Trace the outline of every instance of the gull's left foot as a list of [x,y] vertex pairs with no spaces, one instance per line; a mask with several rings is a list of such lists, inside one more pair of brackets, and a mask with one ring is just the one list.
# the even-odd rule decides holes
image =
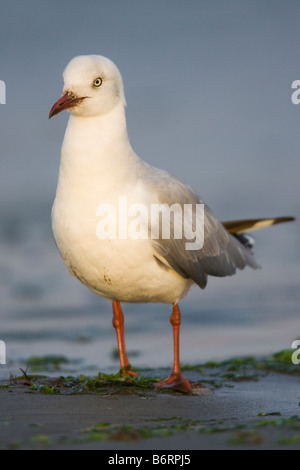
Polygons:
[[120,370],[120,374],[122,377],[129,376],[134,377],[138,377],[138,374],[136,373],[131,370],[131,366],[129,364],[128,366],[122,367]]
[[169,388],[180,391],[186,393],[191,393],[192,389],[190,382],[179,373],[177,374],[171,374],[171,376],[155,384],[155,388]]

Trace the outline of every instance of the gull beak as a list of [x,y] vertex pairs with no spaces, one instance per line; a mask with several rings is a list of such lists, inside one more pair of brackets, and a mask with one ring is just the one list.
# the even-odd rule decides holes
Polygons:
[[70,93],[71,92],[66,92],[52,107],[49,114],[49,119],[53,116],[59,113],[64,110],[74,106],[82,101],[85,97],[77,97]]

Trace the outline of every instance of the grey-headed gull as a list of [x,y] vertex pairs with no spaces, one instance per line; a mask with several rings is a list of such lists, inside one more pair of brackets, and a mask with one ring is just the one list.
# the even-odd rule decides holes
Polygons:
[[151,302],[167,303],[172,305],[171,321],[174,338],[174,357],[173,370],[170,377],[158,383],[156,387],[169,387],[188,392],[192,389],[189,381],[181,375],[179,359],[179,332],[181,317],[178,303],[188,292],[193,283],[205,288],[208,276],[230,276],[247,265],[253,268],[259,267],[251,251],[251,239],[244,233],[251,230],[294,219],[290,217],[234,221],[221,223],[195,192],[169,173],[152,167],[139,158],[132,149],[128,136],[125,113],[125,100],[122,77],[116,65],[108,58],[98,55],[87,55],[74,57],[63,72],[64,84],[62,97],[52,106],[49,118],[66,109],[71,113],[63,141],[57,190],[52,212],[53,232],[58,249],[70,272],[95,293],[111,301],[113,309],[113,325],[116,330],[120,360],[120,371],[122,375],[137,375],[132,370],[126,354],[124,331],[124,319],[121,307],[122,302],[142,303]]

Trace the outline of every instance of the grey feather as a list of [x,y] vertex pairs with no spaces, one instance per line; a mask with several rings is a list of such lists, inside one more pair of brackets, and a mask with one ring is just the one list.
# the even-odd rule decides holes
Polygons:
[[[255,269],[259,267],[250,249],[246,247],[235,237],[230,234],[218,220],[208,206],[204,204],[204,243],[202,248],[198,250],[186,250],[186,243],[190,241],[184,235],[179,239],[174,239],[174,225],[171,226],[171,236],[168,240],[161,237],[156,240],[151,240],[160,262],[164,262],[185,278],[190,278],[202,288],[206,287],[208,275],[220,277],[233,275],[237,268],[242,269],[247,265]],[[176,203],[181,205],[192,204],[194,209],[196,204],[203,204],[201,198],[191,189],[169,173],[155,169],[143,177],[143,186],[158,199],[161,204],[167,204],[171,206]]]

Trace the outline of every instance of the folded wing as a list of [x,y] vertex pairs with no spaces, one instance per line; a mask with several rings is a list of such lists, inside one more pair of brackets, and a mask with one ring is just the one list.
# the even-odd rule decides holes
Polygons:
[[[191,240],[187,239],[183,229],[181,238],[174,238],[174,226],[171,226],[169,239],[161,236],[157,239],[152,240],[155,256],[160,263],[172,268],[185,278],[190,278],[202,288],[206,287],[208,275],[220,277],[233,275],[237,268],[242,269],[248,265],[255,269],[259,267],[250,249],[244,246],[242,242],[232,235],[227,229],[215,216],[208,206],[204,204],[204,242],[201,249],[193,250],[187,250],[187,245]],[[167,173],[160,170],[153,170],[143,177],[142,184],[149,194],[153,196],[152,200],[170,206],[174,204],[179,204],[183,207],[188,204],[195,208],[197,204],[203,204],[202,200],[188,187],[179,180]],[[197,217],[195,210],[192,217]]]

